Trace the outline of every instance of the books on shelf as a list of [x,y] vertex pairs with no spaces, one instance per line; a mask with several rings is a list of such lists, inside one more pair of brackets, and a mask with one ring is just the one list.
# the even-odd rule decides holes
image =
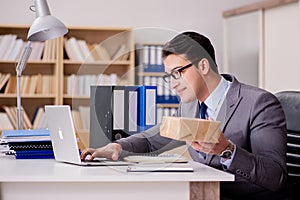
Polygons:
[[111,60],[111,56],[110,55],[106,49],[105,47],[104,47],[100,44],[95,44],[94,47],[95,48],[91,50],[92,54],[93,55],[95,60],[97,61],[98,60],[107,61]]
[[15,40],[16,40],[17,36],[12,34],[9,34],[5,35],[1,35],[0,44],[0,59],[3,60],[9,60],[8,56],[13,48]]
[[44,45],[44,49],[43,53],[42,58],[43,61],[52,60],[56,59],[56,40],[54,39],[50,40],[46,40]]
[[70,37],[69,39],[65,38],[64,41],[64,45],[66,54],[70,60],[78,61],[83,62],[107,61],[116,60],[121,61],[125,61],[129,59],[129,55],[127,46],[125,44],[121,44],[117,50],[112,56],[108,51],[103,45],[99,44],[91,44],[82,39],[78,39],[74,37]]
[[44,109],[43,107],[38,107],[35,111],[32,121],[33,127],[33,129],[40,129],[47,128],[47,121]]
[[112,60],[116,60],[121,61],[128,60],[129,56],[129,51],[125,44],[121,44],[119,48],[117,50],[112,58]]
[[[15,106],[3,106],[3,108],[7,115],[10,121],[13,126],[14,129],[17,129],[17,114],[16,116],[17,111],[17,107]],[[32,128],[32,124],[31,121],[28,116],[25,110],[22,107],[23,124],[23,128],[26,129],[30,129]]]
[[10,120],[6,112],[0,112],[0,130],[12,130],[14,129],[13,125]]
[[[40,74],[36,75],[25,75],[21,76],[20,82],[21,88],[21,94],[51,94],[55,93],[55,86],[56,82],[54,81],[55,77],[52,75],[43,74]],[[11,76],[11,74],[1,74],[0,72],[0,89],[1,93],[10,94],[15,94],[16,92],[16,87],[17,81],[15,76]]]
[[[28,42],[24,42],[22,39],[18,38],[17,39],[17,35],[11,34],[7,34],[5,35],[0,35],[0,60],[12,60],[14,61],[20,59],[21,54]],[[44,61],[47,60],[51,60],[56,58],[56,40],[48,40],[50,41],[42,42],[31,42],[31,44],[32,50],[28,60],[30,61],[35,60],[39,60],[43,59]]]
[[4,74],[0,73],[0,91],[3,91],[4,92],[5,87],[11,76],[11,74],[7,73],[8,74]]
[[90,86],[93,85],[116,85],[120,82],[120,78],[114,73],[113,73],[109,75],[104,74],[92,75],[94,74],[86,75],[78,75],[72,74],[68,76],[65,76],[64,81],[65,90],[67,95],[74,96],[90,96]]

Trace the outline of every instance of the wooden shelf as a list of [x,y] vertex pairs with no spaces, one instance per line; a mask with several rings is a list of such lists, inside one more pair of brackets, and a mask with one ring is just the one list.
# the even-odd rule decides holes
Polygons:
[[157,104],[157,107],[160,108],[178,108],[179,106],[180,105],[175,103],[173,104],[167,103],[165,104]]
[[[89,106],[89,97],[77,95],[77,96],[66,95],[64,89],[65,88],[64,81],[65,76],[73,74],[81,75],[84,74],[110,74],[114,73],[127,80],[129,85],[134,85],[134,42],[132,28],[106,27],[78,27],[72,26],[68,27],[69,31],[65,36],[67,38],[74,37],[85,41],[90,44],[97,43],[106,46],[108,50],[111,54],[117,51],[124,43],[128,49],[128,60],[121,61],[115,60],[107,60],[92,62],[82,62],[66,59],[66,56],[64,48],[64,37],[61,37],[54,40],[56,46],[55,59],[47,60],[29,60],[26,64],[26,68],[23,72],[22,76],[29,75],[29,76],[38,74],[47,75],[51,75],[54,79],[54,94],[21,94],[22,101],[22,105],[31,119],[32,119],[36,109],[45,105],[56,105],[67,104],[76,109],[80,106]],[[13,34],[24,41],[27,42],[27,34],[29,29],[29,25],[0,25],[0,35],[4,35]],[[0,73],[4,74],[8,73],[12,76],[16,75],[15,67],[18,60],[0,60]],[[0,108],[4,106],[16,106],[16,94],[6,94],[0,93]],[[88,131],[79,130],[85,134],[89,132]]]
[[136,74],[139,76],[163,76],[166,74],[163,72],[140,72]]

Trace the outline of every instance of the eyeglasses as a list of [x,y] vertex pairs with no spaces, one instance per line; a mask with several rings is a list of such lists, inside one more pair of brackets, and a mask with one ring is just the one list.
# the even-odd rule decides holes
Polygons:
[[180,68],[181,67],[175,67],[175,68],[171,70],[171,73],[167,73],[163,76],[163,80],[167,83],[169,83],[171,81],[171,77],[172,77],[176,80],[180,78],[181,76],[182,71],[192,66],[193,64],[191,63],[187,65]]

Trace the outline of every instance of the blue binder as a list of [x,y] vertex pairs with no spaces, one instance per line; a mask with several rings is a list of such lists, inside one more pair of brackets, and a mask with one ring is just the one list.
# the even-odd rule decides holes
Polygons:
[[138,123],[140,130],[140,132],[144,131],[156,125],[156,104],[157,90],[157,86],[140,86],[138,89],[138,105],[139,109],[138,116]]

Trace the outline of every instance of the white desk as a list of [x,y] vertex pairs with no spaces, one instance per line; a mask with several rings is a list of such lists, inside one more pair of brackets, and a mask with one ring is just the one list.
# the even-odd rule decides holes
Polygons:
[[234,176],[198,163],[191,163],[196,172],[192,173],[177,173],[172,172],[148,173],[130,173],[126,172],[127,167],[123,166],[119,167],[83,167],[62,163],[58,163],[53,160],[16,160],[5,157],[0,157],[0,200],[49,200],[60,199],[64,200],[73,199],[87,199],[91,198],[95,199],[120,200],[149,200],[170,199],[174,200],[193,199],[219,199],[219,181],[234,181]]

